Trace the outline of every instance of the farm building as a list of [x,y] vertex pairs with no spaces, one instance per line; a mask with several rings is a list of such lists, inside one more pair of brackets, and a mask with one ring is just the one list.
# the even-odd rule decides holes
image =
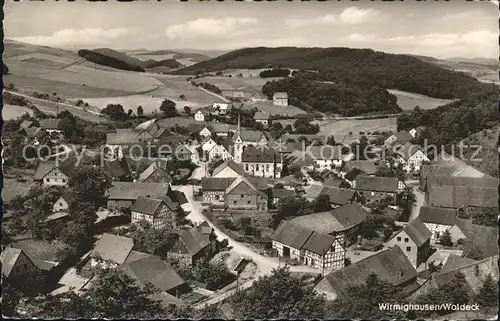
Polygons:
[[392,204],[395,204],[397,196],[399,183],[397,178],[393,177],[378,177],[362,176],[358,176],[353,183],[353,187],[359,194],[364,200],[367,204],[375,202],[378,203],[385,199],[386,200],[390,199]]
[[431,232],[431,243],[435,243],[438,241],[445,231],[449,230],[452,227],[458,222],[458,210],[454,209],[450,209],[437,207],[427,206],[421,206],[420,209],[419,215],[418,217]]
[[275,92],[273,95],[273,104],[277,106],[281,106],[285,107],[288,106],[288,94],[285,92]]
[[206,113],[200,110],[199,110],[195,113],[194,117],[194,120],[199,122],[203,122],[205,121]]
[[131,222],[136,224],[142,221],[148,222],[152,228],[160,229],[166,226],[176,226],[176,212],[178,208],[176,204],[172,202],[169,198],[158,199],[141,196],[140,195],[131,207]]
[[411,144],[412,143],[406,143],[396,151],[395,165],[402,164],[403,170],[409,173],[418,173],[421,167],[424,162],[430,162],[429,158],[425,154],[420,146]]
[[256,123],[260,123],[265,128],[269,127],[271,124],[271,116],[270,114],[266,112],[261,112],[259,111],[254,114],[254,119]]
[[67,162],[63,164],[56,164],[56,162],[43,162],[38,165],[33,178],[35,182],[40,182],[44,186],[66,186],[69,181],[69,177],[71,173],[74,168],[74,164]]
[[130,208],[137,199],[140,196],[156,198],[163,198],[171,194],[170,183],[158,183],[136,182],[113,182],[113,185],[107,190],[107,209],[113,211],[120,211],[126,208]]
[[390,238],[387,242],[387,247],[397,246],[401,248],[401,249],[408,258],[412,265],[416,268],[423,262],[426,260],[429,254],[430,246],[430,238],[432,234],[431,232],[418,217],[411,221],[402,229]]
[[203,258],[209,259],[215,255],[218,249],[217,238],[213,229],[208,229],[204,226],[200,224],[200,225],[181,232],[168,254],[178,259],[188,266],[192,266],[196,264],[197,261]]

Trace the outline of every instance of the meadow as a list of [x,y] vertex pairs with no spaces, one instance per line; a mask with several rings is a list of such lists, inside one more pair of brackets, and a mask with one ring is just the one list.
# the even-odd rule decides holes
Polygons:
[[328,136],[333,135],[337,140],[341,141],[352,132],[353,136],[362,136],[358,133],[362,132],[366,133],[376,131],[396,131],[397,127],[397,120],[396,116],[391,118],[357,120],[338,120],[316,121],[312,122],[320,125],[320,131],[317,135],[324,135]]
[[446,99],[440,99],[414,93],[391,89],[389,92],[397,97],[397,104],[404,110],[412,110],[418,105],[422,109],[432,109],[445,104],[452,102],[454,100]]
[[7,120],[16,119],[26,113],[28,113],[33,116],[33,113],[31,109],[21,106],[12,105],[4,104],[2,110],[2,116],[4,120]]

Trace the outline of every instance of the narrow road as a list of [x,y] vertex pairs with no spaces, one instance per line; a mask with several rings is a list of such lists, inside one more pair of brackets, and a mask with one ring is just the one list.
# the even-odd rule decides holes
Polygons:
[[415,201],[412,205],[412,210],[410,216],[410,221],[418,217],[420,210],[421,207],[425,205],[425,193],[420,190],[418,185],[414,186],[413,185],[412,188],[415,195],[416,200]]
[[218,97],[218,98],[223,100],[224,102],[229,103],[230,101],[221,95],[219,95],[210,91],[205,89],[205,88],[200,87],[196,87],[216,97]]
[[[273,269],[280,267],[278,258],[264,256],[257,253],[245,245],[236,241],[228,236],[219,229],[202,214],[202,204],[194,199],[193,194],[193,185],[187,185],[185,186],[172,186],[174,190],[182,191],[185,195],[188,201],[188,203],[182,205],[182,208],[189,213],[187,217],[189,219],[194,223],[199,223],[206,220],[214,230],[219,240],[227,239],[232,251],[239,254],[244,257],[248,257],[256,264],[259,271],[255,279],[250,280],[241,284],[239,290],[248,288],[257,280],[259,276],[269,275]],[[210,305],[219,302],[232,295],[238,290],[235,289],[221,294],[214,293],[214,297],[194,307],[197,308],[201,308],[206,305]],[[293,272],[299,272],[320,273],[320,270],[305,266],[291,266],[290,269]]]

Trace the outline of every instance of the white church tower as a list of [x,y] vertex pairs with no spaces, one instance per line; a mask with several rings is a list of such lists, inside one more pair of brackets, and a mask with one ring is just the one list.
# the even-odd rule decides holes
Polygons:
[[238,113],[238,121],[237,128],[233,141],[234,146],[233,157],[234,162],[240,165],[242,161],[243,147],[244,146],[243,141],[241,137],[240,120],[240,116]]

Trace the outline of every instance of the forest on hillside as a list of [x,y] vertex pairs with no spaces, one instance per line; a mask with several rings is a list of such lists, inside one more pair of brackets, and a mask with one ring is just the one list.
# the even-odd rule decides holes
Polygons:
[[274,48],[259,47],[237,50],[196,64],[176,71],[177,74],[198,74],[228,69],[286,68],[317,71],[315,78],[318,80],[335,82],[362,87],[370,87],[375,86],[386,89],[396,89],[425,95],[436,98],[451,99],[463,98],[471,94],[482,90],[486,84],[481,83],[476,79],[464,73],[445,69],[412,56],[379,52],[369,49],[333,48],[304,48],[288,47]]
[[499,119],[498,86],[490,85],[482,91],[472,94],[467,97],[433,109],[427,110],[416,108],[411,113],[403,114],[398,117],[398,130],[407,130],[419,126],[424,126],[427,128],[422,135],[422,139],[427,139],[430,143],[438,145],[444,145],[455,144],[464,138],[472,134],[498,125]]
[[292,105],[299,107],[303,103],[305,103],[317,111],[345,116],[353,116],[372,113],[397,113],[403,111],[397,104],[397,97],[385,90],[374,86],[364,88],[352,85],[348,86],[342,84],[324,83],[311,80],[294,77],[295,78],[285,78],[280,80],[268,81],[263,87],[262,91],[270,100],[274,92],[287,92]]

